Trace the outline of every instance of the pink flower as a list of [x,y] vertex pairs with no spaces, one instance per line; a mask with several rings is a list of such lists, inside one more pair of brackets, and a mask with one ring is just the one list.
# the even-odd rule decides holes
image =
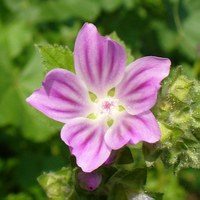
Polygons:
[[[141,141],[145,141],[149,143],[156,143],[160,138],[160,130],[157,122],[150,110],[155,104],[157,97],[157,93],[160,87],[160,82],[169,74],[170,66],[170,59],[150,56],[138,59],[125,67],[126,61],[125,49],[119,44],[108,37],[103,37],[98,34],[96,27],[92,24],[86,23],[82,28],[79,33],[76,40],[74,52],[74,57],[76,74],[63,69],[54,69],[47,74],[41,88],[35,91],[26,101],[34,107],[49,117],[65,124],[61,131],[61,139],[70,147],[72,155],[75,155],[78,166],[80,166],[84,172],[90,172],[96,169],[104,163],[108,158],[112,150],[116,150],[121,148],[127,144],[135,144]],[[91,93],[95,94],[97,98],[91,98]]]

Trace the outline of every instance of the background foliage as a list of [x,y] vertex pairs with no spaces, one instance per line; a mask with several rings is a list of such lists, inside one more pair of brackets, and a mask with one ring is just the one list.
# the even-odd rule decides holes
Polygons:
[[[77,34],[80,28],[85,21],[93,22],[104,36],[115,31],[120,38],[131,50],[134,58],[146,55],[156,55],[170,58],[174,66],[183,65],[183,73],[192,78],[199,79],[200,73],[200,0],[56,0],[17,0],[0,0],[0,7],[0,121],[0,199],[12,200],[46,199],[45,195],[35,179],[44,171],[57,170],[64,166],[68,166],[70,157],[67,148],[60,140],[59,131],[62,125],[47,118],[32,108],[25,102],[25,98],[34,90],[40,86],[44,74],[48,67],[56,67],[47,62],[43,63],[46,67],[42,70],[42,60],[38,52],[45,55],[46,49],[56,56],[53,50],[56,44],[68,46],[72,49]],[[180,200],[185,199],[195,200],[200,198],[200,171],[191,168],[180,170],[176,177],[171,168],[165,169],[159,160],[155,165],[157,169],[150,169],[148,175],[148,188],[156,192],[165,192],[164,199]],[[66,62],[69,68],[73,67],[73,59],[59,63],[55,60],[55,64],[59,67]],[[69,49],[57,47],[62,54]],[[174,127],[180,122],[176,121]]]

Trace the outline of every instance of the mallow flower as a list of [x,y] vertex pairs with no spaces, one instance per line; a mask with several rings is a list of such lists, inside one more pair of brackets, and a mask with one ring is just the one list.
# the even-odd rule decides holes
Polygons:
[[151,56],[143,57],[134,61],[126,67],[126,60],[125,49],[119,44],[108,37],[101,36],[94,25],[89,23],[85,23],[78,34],[75,44],[74,53],[74,62],[76,74],[64,69],[57,68],[47,73],[47,74],[40,89],[34,91],[32,95],[26,99],[29,104],[49,117],[60,122],[64,123],[61,133],[61,138],[70,148],[71,152],[76,158],[77,165],[85,172],[91,172],[101,166],[109,157],[112,150],[117,150],[128,144],[135,144],[141,141],[152,143],[159,141],[161,134],[158,124],[154,116],[150,110],[156,102],[158,91],[160,87],[160,82],[169,74],[170,66],[170,60],[165,58]]

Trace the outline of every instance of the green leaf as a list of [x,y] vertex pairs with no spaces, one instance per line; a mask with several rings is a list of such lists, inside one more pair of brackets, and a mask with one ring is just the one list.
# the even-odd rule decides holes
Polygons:
[[127,65],[134,61],[134,58],[132,54],[131,53],[131,49],[127,47],[127,46],[118,36],[116,32],[114,32],[110,34],[110,37],[124,47],[126,51],[126,56],[127,62],[126,63]]
[[24,193],[20,193],[16,194],[10,194],[4,199],[7,200],[32,200],[32,198],[28,195]]
[[71,198],[74,194],[73,181],[72,183],[73,177],[73,173],[70,168],[62,168],[61,170],[54,172],[44,173],[40,176],[37,179],[39,183],[45,191],[48,197],[48,198],[52,199],[63,200],[67,200]]
[[66,0],[68,1],[62,0],[58,0],[56,1],[48,1],[40,3],[39,10],[39,16],[41,21],[50,21],[54,20],[54,21],[70,19],[72,17],[78,17],[84,20],[85,21],[93,21],[96,19],[100,12],[100,8],[96,2],[91,0],[84,0],[84,4],[83,5],[82,0]]
[[6,88],[0,88],[1,93],[0,94],[1,98],[0,99],[0,108],[1,112],[0,117],[0,125],[3,126],[11,124],[17,126],[21,130],[24,137],[28,139],[36,142],[40,142],[45,141],[61,129],[61,123],[56,122],[50,119],[38,111],[32,108],[25,100],[32,92],[40,86],[42,81],[43,75],[42,71],[40,67],[40,61],[37,56],[34,55],[33,57],[22,72],[15,71],[10,68],[6,72],[2,71],[3,75],[8,74],[8,76],[2,76],[3,80],[9,80]]
[[159,143],[151,144],[147,143],[143,143],[143,151],[146,164],[147,167],[152,167],[154,165],[154,161],[158,158],[160,154]]
[[[43,77],[43,73],[40,67],[40,59],[38,59],[38,56],[34,55],[23,71],[21,73],[19,77],[17,78],[18,82],[17,92],[21,102],[21,115],[20,126],[22,130],[24,137],[40,142],[49,139],[49,138],[60,130],[62,126],[62,124],[51,119],[50,119],[43,114],[31,107],[25,100],[33,91],[41,86],[42,81]],[[19,117],[19,113],[18,111],[18,115]]]
[[[179,182],[179,181],[171,169],[166,169],[166,168],[160,160],[157,160],[154,167],[148,170],[147,182],[146,183],[145,187],[145,191],[156,200],[158,200],[162,199],[162,195],[164,200],[172,199],[175,200],[186,199],[186,192],[182,187]],[[158,193],[158,191],[162,192],[163,193]]]
[[47,72],[55,68],[62,68],[66,69],[70,71],[74,71],[74,63],[73,54],[69,48],[67,47],[56,45],[36,45],[36,46],[38,49],[42,59],[43,63],[45,67],[45,72]]
[[134,160],[130,150],[128,147],[124,147],[126,148],[123,148],[119,155],[117,159],[117,164],[126,164],[133,163],[133,159]]
[[178,44],[179,42],[179,48],[182,53],[191,59],[196,59],[198,55],[197,53],[197,49],[199,44],[200,36],[200,26],[199,22],[200,12],[199,14],[200,3],[199,1],[187,0],[183,0],[181,1],[175,1],[172,3],[174,19],[178,33],[179,33],[179,39]]
[[141,168],[145,167],[145,163],[144,156],[142,150],[142,143],[139,143],[135,145],[130,145],[128,146],[131,152],[132,156],[134,160],[134,164],[133,162],[135,168],[138,167],[136,168]]
[[28,25],[22,22],[18,21],[14,21],[6,26],[5,25],[1,33],[4,37],[4,41],[6,44],[6,49],[8,53],[8,56],[12,57],[10,58],[14,58],[16,57],[22,52],[24,47],[31,42],[32,38],[31,37],[31,30],[29,26],[28,28]]
[[169,28],[166,24],[163,23],[163,21],[158,21],[160,22],[156,22],[153,24],[156,30],[156,32],[158,36],[158,41],[160,44],[163,50],[168,53],[171,51],[172,51],[177,48],[181,40],[181,37],[176,33],[178,32],[174,30]]
[[124,1],[120,0],[110,0],[108,1],[104,0],[100,0],[101,5],[103,8],[104,9],[107,11],[112,11],[119,7],[122,3]]

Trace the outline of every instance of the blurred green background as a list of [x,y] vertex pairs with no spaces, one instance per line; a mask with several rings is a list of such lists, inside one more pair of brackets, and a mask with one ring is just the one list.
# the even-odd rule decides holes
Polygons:
[[[95,24],[104,36],[116,30],[118,35],[132,51],[135,58],[146,55],[153,55],[171,58],[174,67],[182,64],[185,74],[191,78],[199,78],[200,72],[200,0],[194,0],[0,0],[0,133],[0,199],[13,200],[46,199],[45,195],[37,182],[36,178],[44,171],[57,170],[69,164],[69,153],[66,147],[60,139],[59,130],[62,125],[47,118],[32,108],[25,102],[25,98],[34,90],[40,86],[44,74],[41,59],[33,44],[54,44],[67,45],[72,49],[77,34],[83,23],[87,21]],[[170,169],[165,169],[159,163],[156,169],[149,172],[148,189],[166,193],[164,199],[169,200],[196,200],[200,199],[200,172],[192,169],[182,170],[176,178]]]

